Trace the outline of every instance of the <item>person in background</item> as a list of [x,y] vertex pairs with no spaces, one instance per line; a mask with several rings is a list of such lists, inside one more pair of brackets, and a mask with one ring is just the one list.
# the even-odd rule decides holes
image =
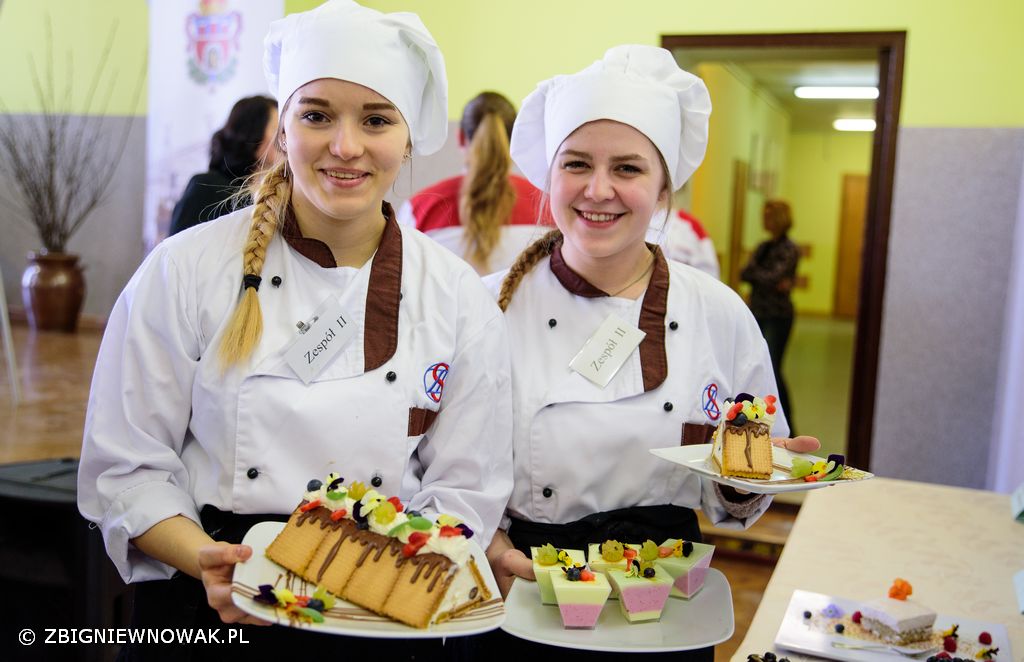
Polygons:
[[[265,43],[264,66],[267,82],[282,108],[278,140],[285,156],[253,180],[253,205],[160,242],[137,271],[113,307],[97,359],[86,417],[78,484],[79,510],[101,530],[108,554],[124,580],[135,585],[132,627],[217,628],[223,623],[262,624],[232,603],[231,584],[235,565],[252,557],[253,548],[239,543],[256,522],[287,520],[309,480],[337,470],[351,483],[361,481],[432,518],[443,512],[465,523],[485,545],[499,522],[511,489],[510,365],[505,318],[470,266],[416,231],[400,229],[385,198],[409,157],[437,152],[447,133],[447,85],[443,59],[436,43],[416,14],[378,12],[345,0],[330,0],[314,9],[273,22]],[[326,659],[426,659],[441,652],[441,639],[408,642],[328,636],[294,628],[246,628],[256,659],[287,654]],[[125,650],[123,659],[225,659],[219,647],[162,647]]]
[[790,423],[791,431],[794,426],[793,407],[782,371],[783,360],[795,317],[795,311],[791,297],[800,255],[798,247],[787,235],[793,223],[789,204],[781,200],[766,200],[763,210],[763,223],[772,238],[759,245],[740,275],[742,280],[751,284],[750,308],[768,345],[776,382],[779,390],[779,399]]
[[[546,543],[572,550],[612,538],[621,541],[701,540],[695,509],[700,509],[713,524],[729,528],[748,527],[767,509],[771,497],[741,493],[651,455],[649,449],[706,442],[721,417],[725,399],[744,392],[763,396],[775,392],[770,357],[759,329],[741,298],[724,284],[697,270],[668,260],[658,246],[644,242],[652,217],[669,215],[672,196],[704,160],[711,102],[702,80],[679,68],[670,51],[650,46],[617,46],[581,72],[544,81],[525,100],[512,137],[511,152],[521,171],[538,187],[545,187],[556,228],[526,249],[509,270],[485,278],[507,318],[513,362],[513,457],[515,482],[506,517],[488,549],[488,558],[504,595],[515,581],[535,579],[528,548]],[[479,642],[522,659],[592,659],[601,653],[546,647],[496,634]],[[814,438],[788,439],[784,412],[778,412],[772,443],[800,452],[819,448]],[[587,344],[608,348],[600,361],[573,361]],[[712,649],[665,654],[661,658],[712,660]]]
[[[225,125],[211,136],[209,170],[193,176],[173,209],[169,231],[169,236],[200,223],[219,217],[233,210],[232,200],[242,189],[247,178],[259,169],[265,162],[276,157],[277,152],[274,138],[278,123],[277,101],[269,97],[258,95],[242,98],[233,105]],[[236,206],[247,206],[247,201]]]
[[647,241],[660,245],[666,257],[698,269],[717,279],[720,277],[720,266],[712,239],[698,219],[687,211],[680,209],[676,213],[674,218],[670,217],[662,222],[664,214],[656,214],[647,233]]
[[508,267],[523,248],[536,237],[540,192],[525,179],[510,173],[512,163],[509,151],[509,141],[516,115],[515,108],[507,98],[495,92],[482,92],[465,105],[459,129],[459,144],[465,155],[466,173],[437,183],[417,193],[399,209],[399,223],[412,225],[467,261],[482,275]]

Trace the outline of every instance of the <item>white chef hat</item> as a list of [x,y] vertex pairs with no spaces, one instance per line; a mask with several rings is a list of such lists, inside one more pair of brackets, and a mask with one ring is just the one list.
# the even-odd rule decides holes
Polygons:
[[436,43],[417,15],[410,13],[384,13],[360,6],[351,0],[329,0],[311,11],[289,15],[272,23],[264,44],[264,72],[270,88],[281,108],[296,90],[307,83],[322,78],[333,78],[353,82],[374,90],[395,105],[409,126],[414,154],[432,154],[443,146],[447,133],[447,83],[443,57]]
[[681,69],[670,52],[657,46],[623,45],[609,49],[604,57],[576,74],[558,76],[540,83],[524,101],[514,126],[510,150],[515,163],[531,182],[540,189],[545,187],[550,166],[560,145],[577,128],[591,121],[609,119],[632,126],[650,139],[666,162],[674,191],[682,186],[703,160],[708,138],[708,120],[711,110],[710,98],[705,85],[699,78]]

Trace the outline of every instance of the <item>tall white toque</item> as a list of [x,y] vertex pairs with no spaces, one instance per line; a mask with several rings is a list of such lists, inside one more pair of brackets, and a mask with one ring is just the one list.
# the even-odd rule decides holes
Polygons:
[[329,0],[313,10],[290,15],[272,23],[264,44],[264,72],[270,88],[281,108],[298,88],[316,79],[333,78],[360,84],[375,91],[395,105],[409,126],[413,152],[422,155],[434,153],[442,147],[447,135],[447,82],[443,57],[436,43],[418,16],[407,12],[386,14],[359,5],[351,0]]
[[674,191],[687,181],[703,160],[708,140],[708,120],[711,110],[711,101],[706,87],[701,79],[681,69],[670,52],[662,48],[640,45],[624,45],[610,48],[602,58],[576,74],[558,76],[542,82],[524,101],[515,123],[511,141],[511,154],[518,167],[535,186],[545,189],[551,164],[560,145],[577,128],[589,122],[604,119],[614,120],[633,127],[648,137],[659,151],[667,164]]

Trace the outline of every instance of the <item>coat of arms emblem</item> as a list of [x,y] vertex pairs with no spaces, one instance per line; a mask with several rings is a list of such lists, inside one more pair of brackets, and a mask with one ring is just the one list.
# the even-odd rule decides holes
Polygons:
[[199,84],[216,84],[228,81],[234,74],[237,66],[240,34],[242,27],[242,17],[238,11],[227,11],[227,0],[199,0],[199,13],[191,13],[186,20],[186,30],[188,38],[189,68],[189,76]]

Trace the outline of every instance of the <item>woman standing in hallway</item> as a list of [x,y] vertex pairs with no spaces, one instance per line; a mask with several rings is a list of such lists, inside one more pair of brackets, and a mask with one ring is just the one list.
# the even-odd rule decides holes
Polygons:
[[[512,137],[512,156],[531,182],[546,189],[557,228],[529,247],[507,273],[490,278],[508,320],[513,355],[514,447],[515,484],[506,519],[487,552],[500,585],[506,593],[515,577],[534,579],[528,547],[545,543],[575,549],[610,538],[629,541],[701,538],[694,510],[700,508],[715,525],[738,528],[748,526],[766,510],[771,498],[736,492],[651,455],[647,449],[705,442],[720,418],[724,397],[746,392],[764,395],[775,391],[768,351],[753,319],[740,298],[723,284],[698,270],[666,260],[660,249],[643,241],[652,216],[670,213],[670,197],[692,174],[705,155],[710,100],[703,82],[679,68],[668,50],[645,46],[619,46],[582,72],[542,82],[524,103]],[[598,368],[572,359],[591,340],[604,346],[609,323],[623,331],[624,350]],[[600,654],[542,647],[518,640],[500,642],[529,656],[589,659]],[[776,443],[798,451],[818,448],[815,438],[788,439],[785,418],[780,412],[775,425]],[[693,652],[692,659],[711,660],[711,648]]]
[[495,92],[482,92],[466,105],[460,122],[459,143],[465,154],[466,174],[443,180],[414,195],[399,211],[399,223],[413,225],[467,261],[482,275],[508,268],[520,252],[536,237],[540,192],[524,178],[510,173],[512,163],[509,151],[509,139],[516,116],[515,108],[507,98]]
[[[222,622],[253,623],[231,601],[232,566],[253,553],[238,542],[254,522],[288,518],[308,481],[333,471],[368,484],[429,516],[444,511],[464,521],[486,543],[498,523],[511,488],[509,367],[505,320],[471,268],[418,233],[401,231],[384,197],[409,155],[435,152],[445,140],[447,96],[444,62],[434,41],[415,14],[382,14],[346,0],[331,0],[316,9],[274,22],[266,42],[265,72],[283,111],[279,143],[286,158],[264,173],[253,193],[254,206],[168,239],[154,250],[123,292],[111,314],[97,362],[88,409],[79,480],[79,509],[101,529],[109,555],[126,582],[136,583],[135,627],[218,627]],[[307,655],[319,652],[424,659],[440,652],[440,641],[389,645],[276,628],[247,631],[249,641]],[[308,366],[308,350],[322,339],[324,323],[337,333],[319,363]],[[128,659],[184,658],[180,649],[128,650]],[[184,654],[215,655],[214,648],[185,649]]]
[[768,345],[774,375],[779,391],[779,400],[793,428],[793,407],[782,371],[783,360],[795,317],[795,311],[791,297],[800,255],[797,245],[787,236],[792,226],[792,217],[789,204],[780,200],[769,200],[764,203],[763,216],[764,227],[773,238],[760,244],[741,273],[741,278],[752,285],[750,308]]

